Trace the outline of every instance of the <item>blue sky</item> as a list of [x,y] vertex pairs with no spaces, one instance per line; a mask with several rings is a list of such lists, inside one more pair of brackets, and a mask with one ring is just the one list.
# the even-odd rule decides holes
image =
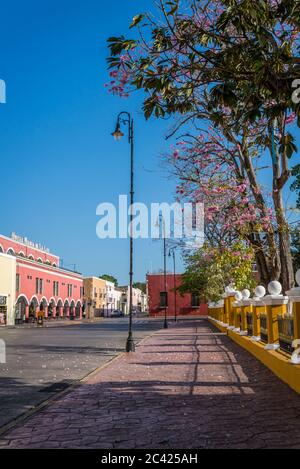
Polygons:
[[[154,8],[152,0],[87,0],[83,1],[55,0],[40,2],[36,0],[12,1],[2,5],[0,37],[0,78],[5,80],[7,85],[7,104],[0,106],[1,195],[0,202],[1,221],[0,232],[7,235],[12,231],[46,245],[55,253],[62,257],[66,266],[73,264],[86,275],[114,274],[122,284],[128,281],[128,240],[99,240],[96,236],[96,206],[102,202],[117,202],[119,194],[127,194],[129,185],[129,147],[127,142],[115,143],[110,135],[114,127],[116,115],[123,109],[134,113],[136,132],[136,159],[135,198],[140,202],[172,202],[175,184],[161,169],[160,156],[166,148],[164,137],[171,123],[153,120],[146,122],[140,110],[141,96],[136,95],[125,101],[110,95],[104,85],[108,80],[106,58],[108,54],[106,39],[111,35],[128,34],[128,26],[136,13]],[[162,268],[162,251],[160,242],[138,240],[135,244],[135,280],[143,280],[147,270]]]
[[[7,105],[0,105],[1,151],[1,193],[0,206],[1,216],[0,233],[7,235],[12,231],[44,244],[64,259],[65,265],[74,264],[86,275],[114,274],[122,284],[128,281],[128,240],[99,240],[96,236],[96,206],[102,202],[117,202],[118,194],[127,194],[129,185],[129,145],[125,142],[115,143],[111,136],[117,113],[124,109],[134,113],[136,130],[136,200],[144,202],[172,201],[175,183],[162,174],[159,158],[165,147],[164,135],[170,124],[154,121],[146,123],[140,110],[138,96],[125,100],[109,95],[104,85],[108,80],[106,61],[107,54],[106,40],[110,35],[127,34],[132,17],[138,12],[152,8],[152,0],[132,0],[128,1],[88,0],[83,2],[67,0],[55,0],[41,2],[30,0],[25,2],[20,0],[2,4],[0,39],[0,77],[7,83]],[[146,270],[162,268],[161,243],[138,239],[135,246],[135,280],[144,280]]]

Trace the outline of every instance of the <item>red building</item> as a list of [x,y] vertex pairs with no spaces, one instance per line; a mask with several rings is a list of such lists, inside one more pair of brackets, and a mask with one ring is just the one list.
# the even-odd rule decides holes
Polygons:
[[[165,308],[164,304],[165,296],[164,292],[165,288],[164,283],[164,274],[148,274],[147,277],[148,299],[149,307],[149,315],[152,317],[164,316],[165,312]],[[182,297],[177,291],[176,296],[176,304],[177,316],[192,316],[207,315],[207,305],[199,303],[199,297],[191,294],[186,294]],[[175,317],[175,305],[174,282],[174,274],[167,274],[166,281],[167,279],[167,316]],[[176,278],[176,287],[179,287],[181,283],[182,275],[177,273]]]
[[83,279],[81,274],[59,267],[60,263],[59,257],[50,253],[48,249],[38,244],[30,242],[27,238],[22,238],[13,234],[11,238],[0,235],[0,252],[16,257],[15,305],[14,314],[16,318],[11,318],[10,324],[15,319],[17,322],[35,320],[38,311],[43,310],[45,318],[59,318],[82,317]]

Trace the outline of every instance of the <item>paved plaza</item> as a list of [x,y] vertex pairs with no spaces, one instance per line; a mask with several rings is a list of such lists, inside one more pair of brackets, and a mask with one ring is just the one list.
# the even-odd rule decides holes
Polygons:
[[[73,321],[59,322],[51,322],[43,328],[24,326],[12,328],[0,328],[0,338],[6,342],[6,364],[0,364],[0,428],[12,420],[33,409],[42,402],[53,397],[60,391],[77,382],[124,350],[128,331],[128,318],[120,319],[107,319],[90,323],[78,323]],[[134,319],[135,339],[138,341],[161,327],[161,321],[150,320],[146,318]]]
[[300,397],[290,389],[254,358],[211,325],[204,318],[196,321],[180,321],[177,325],[173,323],[168,330],[161,329],[142,341],[134,354],[122,355],[100,371],[92,375],[85,383],[63,396],[16,428],[2,436],[0,443],[2,448],[151,448],[161,449],[242,448],[300,448]]

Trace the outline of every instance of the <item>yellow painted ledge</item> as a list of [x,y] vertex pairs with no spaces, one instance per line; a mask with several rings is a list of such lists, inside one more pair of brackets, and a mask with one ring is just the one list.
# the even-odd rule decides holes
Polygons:
[[208,318],[208,321],[216,327],[223,333],[226,333],[227,335],[227,328],[223,326],[222,326],[214,321],[213,319]]
[[289,364],[290,356],[280,351],[268,351],[264,349],[264,344],[251,341],[249,337],[239,335],[231,330],[226,329],[209,318],[209,321],[216,327],[223,332],[226,332],[229,337],[236,343],[248,351],[273,372],[277,376],[294,390],[300,394],[300,365]]

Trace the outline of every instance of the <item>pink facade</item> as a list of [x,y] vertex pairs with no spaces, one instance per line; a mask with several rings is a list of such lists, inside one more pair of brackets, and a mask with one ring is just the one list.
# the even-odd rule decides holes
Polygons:
[[[148,274],[147,277],[148,301],[149,307],[149,315],[152,317],[164,316],[165,312],[165,308],[162,306],[161,299],[161,295],[164,291],[164,274]],[[196,301],[192,294],[186,294],[182,296],[177,291],[176,298],[176,314],[179,316],[192,316],[207,315],[207,305]],[[167,294],[168,298],[167,315],[169,317],[175,317],[175,305],[174,282],[174,274],[167,274],[166,279]],[[181,285],[182,275],[177,273],[175,283],[177,289]]]
[[17,321],[29,321],[34,320],[37,316],[38,311],[43,311],[45,318],[59,318],[82,317],[83,279],[79,273],[59,268],[59,257],[37,248],[22,243],[0,235],[0,252],[16,256],[16,271],[17,275],[16,284],[16,300],[15,317]]

